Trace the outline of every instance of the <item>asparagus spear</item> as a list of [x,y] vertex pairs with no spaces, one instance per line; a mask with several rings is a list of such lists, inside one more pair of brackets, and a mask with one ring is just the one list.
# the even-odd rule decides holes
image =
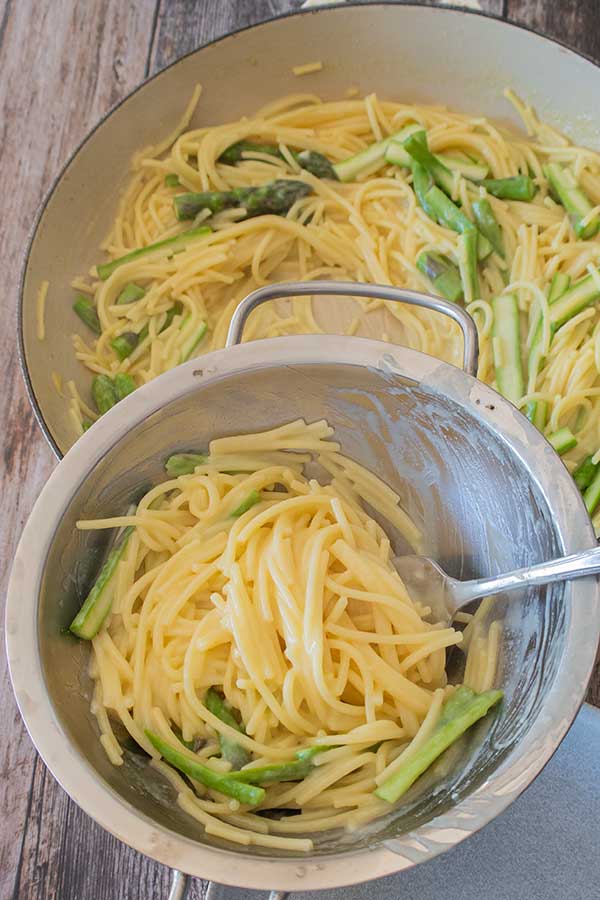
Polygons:
[[588,275],[571,287],[561,296],[552,303],[550,310],[550,325],[554,332],[567,321],[600,298],[600,291],[598,287],[598,279],[597,275]]
[[261,496],[259,492],[253,489],[248,495],[231,514],[231,518],[236,518],[241,516],[253,506],[260,502]]
[[441,189],[434,185],[427,191],[425,199],[433,211],[436,219],[440,224],[454,231],[462,234],[472,231],[477,235],[477,255],[479,259],[485,259],[492,251],[492,245],[482,234],[478,233],[475,225],[446,195]]
[[543,431],[546,425],[547,420],[548,406],[547,402],[543,400],[532,400],[527,403],[525,409],[525,414],[527,417],[538,430]]
[[488,193],[500,199],[517,200],[530,202],[536,194],[536,187],[532,178],[524,175],[498,179],[484,179],[479,183],[486,189]]
[[177,174],[173,173],[170,173],[165,176],[164,183],[166,187],[174,188],[179,186],[180,184],[179,178]]
[[593,515],[600,502],[600,467],[599,467],[593,479],[585,490],[583,496],[586,508],[590,516]]
[[439,187],[450,196],[454,186],[454,177],[450,169],[433,154],[428,148],[426,131],[420,131],[412,134],[405,140],[403,146],[411,158],[426,169]]
[[592,455],[588,455],[577,467],[573,473],[574,481],[582,493],[592,482],[597,472],[600,471],[600,464],[594,464]]
[[206,333],[207,329],[207,326],[205,322],[201,322],[198,328],[186,346],[182,351],[181,358],[181,362],[187,361],[192,355],[194,351]]
[[494,319],[492,330],[492,344],[497,386],[501,394],[514,403],[518,403],[524,392],[524,386],[521,356],[519,312],[517,297],[513,294],[504,294],[493,299],[492,304]]
[[416,131],[422,131],[422,125],[414,123],[404,127],[398,132],[372,145],[355,155],[334,165],[334,170],[339,180],[343,182],[353,181],[366,170],[379,163],[383,165],[387,148],[393,143],[404,141],[410,134]]
[[111,340],[110,345],[121,361],[122,361],[130,355],[136,347],[139,340],[138,335],[134,332],[126,332]]
[[[290,151],[292,156],[300,166],[319,178],[338,180],[338,177],[332,164],[329,159],[317,151],[307,149],[298,151]],[[277,146],[266,144],[255,143],[250,141],[242,140],[228,147],[220,156],[217,161],[233,165],[243,160],[245,153],[256,153],[267,154],[280,159],[286,159]]]
[[331,748],[326,746],[315,746],[296,752],[296,759],[288,762],[278,763],[257,767],[252,767],[236,772],[228,773],[229,777],[238,781],[250,784],[266,784],[282,782],[303,780],[311,772],[314,767],[313,759],[315,755]]
[[590,221],[584,225],[583,221],[593,209],[592,203],[578,184],[570,169],[565,169],[557,163],[549,163],[544,168],[544,173],[549,182],[551,190],[567,212],[577,237],[583,239],[589,239],[596,235],[600,229],[600,215],[594,215]]
[[[530,389],[535,385],[535,381],[543,362],[542,349],[542,318],[540,314],[533,336],[528,357],[528,377]],[[553,278],[548,294],[549,305],[554,304],[568,290],[570,283],[570,277],[566,274],[556,272]],[[526,413],[529,419],[535,424],[534,418],[541,419],[542,415],[537,413],[539,401],[533,401],[527,405]],[[536,425],[541,431],[546,422],[542,426]]]
[[142,298],[146,293],[145,289],[133,282],[129,282],[125,287],[120,294],[116,302],[117,305],[125,305],[136,301]]
[[89,298],[83,295],[78,295],[73,305],[73,309],[82,321],[96,334],[100,335],[102,330],[95,306]]
[[450,301],[456,302],[464,298],[464,293],[459,269],[448,256],[434,251],[426,251],[419,255],[416,262],[417,267],[432,283],[437,292]]
[[497,221],[491,206],[488,200],[484,198],[480,198],[472,201],[471,206],[476,223],[479,231],[490,243],[495,251],[504,259],[505,253],[501,227]]
[[459,248],[460,252],[459,261],[460,270],[465,302],[469,303],[476,299],[479,295],[479,283],[477,267],[477,261],[478,239],[477,231],[473,228],[465,231],[459,238]]
[[[452,172],[456,172],[468,180],[479,181],[485,178],[489,168],[481,164],[460,159],[448,154],[435,154],[435,159]],[[409,169],[414,161],[400,141],[391,139],[385,150],[384,156],[385,162]]]
[[208,209],[213,214],[229,208],[244,208],[246,212],[245,218],[268,214],[281,215],[285,214],[297,200],[313,193],[312,187],[304,182],[295,180],[284,180],[280,179],[259,187],[240,187],[231,191],[215,192],[185,193],[177,194],[174,198],[175,213],[179,220],[193,219],[204,209]]
[[180,315],[183,310],[183,306],[180,301],[176,301],[167,311],[165,321],[160,330],[159,333],[161,333],[167,329],[172,323],[175,315]]
[[166,761],[189,777],[222,794],[232,797],[244,805],[256,806],[264,800],[265,792],[262,788],[233,780],[228,774],[224,775],[200,763],[190,759],[187,755],[180,752],[151,731],[146,730],[145,735]]
[[562,455],[577,446],[578,442],[569,427],[563,427],[548,437],[548,441],[559,455]]
[[[239,723],[227,701],[213,688],[209,688],[205,698],[205,704],[209,711],[223,722],[241,733],[245,731]],[[236,741],[224,735],[219,733],[219,742],[222,758],[231,763],[233,769],[239,770],[250,762],[251,756],[246,749]]]
[[80,610],[70,625],[70,631],[81,638],[90,640],[97,634],[111,609],[112,603],[112,594],[109,588],[119,562],[123,554],[130,536],[134,529],[133,526],[128,526],[122,532],[116,544],[109,554],[97,577]]
[[419,751],[379,786],[375,793],[380,798],[390,803],[396,802],[445,750],[478,720],[487,714],[489,710],[501,700],[503,692],[499,690],[491,690],[478,695],[465,686],[460,686],[444,704],[439,721],[430,737],[423,745]]
[[117,403],[117,397],[114,385],[112,379],[107,375],[101,374],[94,377],[91,390],[93,399],[99,413],[103,414],[109,409]]
[[135,250],[108,263],[97,265],[97,272],[101,280],[107,280],[117,268],[144,256],[149,256],[164,250],[171,253],[186,249],[190,242],[211,232],[211,227],[204,225],[187,231],[174,236]]
[[114,385],[117,398],[117,402],[134,391],[136,387],[133,377],[127,373],[117,373],[114,378]]
[[413,179],[412,183],[415,194],[420,205],[428,216],[434,221],[437,221],[436,211],[432,204],[427,200],[427,194],[430,188],[434,186],[433,180],[429,173],[419,164],[415,162],[412,166],[412,173]]
[[208,457],[205,455],[191,453],[172,454],[167,460],[165,464],[165,469],[170,477],[178,477],[182,475],[191,474],[195,471],[196,467],[206,464]]

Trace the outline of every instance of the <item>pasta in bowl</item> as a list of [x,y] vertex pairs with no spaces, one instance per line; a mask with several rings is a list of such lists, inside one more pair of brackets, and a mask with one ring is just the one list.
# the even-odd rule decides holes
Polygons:
[[[296,421],[267,432],[211,440],[208,454],[174,454],[165,463],[170,479],[148,491],[130,516],[78,523],[79,528],[124,528],[70,630],[92,642],[91,674],[95,684],[92,703],[107,756],[120,766],[125,752],[145,753],[175,789],[179,805],[211,834],[232,842],[294,852],[311,852],[314,834],[340,828],[353,830],[386,813],[439,755],[502,698],[502,692],[494,689],[500,623],[483,630],[468,613],[466,633],[426,621],[429,610],[413,604],[391,562],[392,546],[383,526],[362,507],[365,502],[418,551],[422,535],[399,505],[399,496],[375,475],[341,454],[327,423]],[[462,688],[447,684],[445,650],[456,645],[470,645]],[[327,486],[303,474],[313,455],[332,480]],[[129,740],[124,751],[111,721],[115,719]]]

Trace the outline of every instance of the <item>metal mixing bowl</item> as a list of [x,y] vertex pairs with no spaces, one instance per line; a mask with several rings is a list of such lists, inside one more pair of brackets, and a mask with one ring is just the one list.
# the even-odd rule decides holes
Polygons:
[[[136,391],[106,414],[72,449],[49,479],[27,524],[18,549],[9,588],[7,611],[8,656],[17,700],[34,743],[62,787],[100,824],[148,856],[192,874],[249,888],[312,889],[332,887],[385,875],[425,860],[463,840],[503,810],[530,783],[556,749],[579,708],[593,664],[600,625],[600,586],[594,579],[531,589],[523,597],[495,603],[491,615],[504,624],[497,683],[505,689],[505,702],[491,729],[485,722],[470,735],[442,778],[428,778],[415,799],[354,834],[323,834],[308,857],[231,846],[204,834],[200,825],[181,810],[163,779],[135,755],[117,769],[106,760],[89,707],[88,646],[62,634],[78,607],[105,545],[102,533],[75,530],[76,520],[120,514],[136,496],[164,477],[163,461],[171,452],[205,447],[212,437],[270,428],[298,417],[329,420],[346,453],[378,474],[397,491],[426,536],[425,550],[457,578],[507,570],[593,546],[594,535],[580,495],[559,458],[535,428],[506,400],[465,372],[420,353],[373,340],[313,334],[246,343],[193,360]],[[416,296],[459,320],[466,334],[465,358],[470,368],[476,364],[476,331],[468,315],[457,306]],[[257,297],[247,299],[232,323],[231,342],[237,340]],[[394,289],[368,287],[374,296]],[[267,299],[275,292],[269,287],[257,299]]]

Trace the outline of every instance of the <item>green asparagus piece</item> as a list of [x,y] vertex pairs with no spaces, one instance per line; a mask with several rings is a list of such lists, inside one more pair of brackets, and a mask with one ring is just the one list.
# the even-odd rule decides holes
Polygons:
[[182,351],[181,358],[181,362],[185,362],[190,358],[207,331],[207,326],[205,322],[202,322],[186,346]]
[[439,721],[431,735],[418,752],[381,784],[375,792],[376,796],[390,803],[396,802],[448,747],[455,742],[477,721],[486,715],[490,709],[502,699],[503,692],[499,690],[491,690],[478,695],[465,686],[460,686],[444,704]]
[[366,149],[343,161],[334,165],[334,170],[339,180],[343,182],[353,181],[366,170],[370,169],[378,163],[383,165],[386,160],[385,156],[387,148],[393,143],[401,143],[412,133],[422,130],[422,125],[414,123],[406,126],[398,132],[391,136],[371,145]]
[[172,455],[168,458],[165,464],[165,469],[168,475],[174,478],[182,475],[191,474],[195,471],[196,467],[206,464],[208,457],[204,455],[192,453],[181,453]]
[[93,399],[99,414],[103,414],[118,402],[115,389],[112,379],[107,375],[100,374],[94,377],[91,390]]
[[134,391],[136,387],[133,377],[127,373],[117,373],[114,378],[114,384],[117,400],[119,401]]
[[228,774],[224,775],[207,766],[193,760],[173,747],[151,731],[146,730],[145,735],[166,761],[189,777],[222,794],[232,797],[244,805],[256,806],[264,800],[265,792],[262,788],[233,780]]
[[482,234],[478,233],[475,225],[441,189],[434,185],[426,193],[425,200],[434,212],[436,221],[445,227],[462,234],[472,231],[477,235],[477,255],[479,259],[485,259],[492,251],[492,245]]
[[134,332],[126,332],[111,340],[110,345],[122,362],[125,359],[131,354],[138,344],[139,339],[137,334]]
[[577,237],[583,239],[588,239],[594,237],[600,229],[600,215],[594,215],[590,221],[584,225],[583,221],[593,209],[592,203],[578,184],[571,170],[565,169],[557,163],[549,163],[544,168],[544,173],[549,182],[551,191],[567,212]]
[[179,178],[177,174],[173,173],[170,173],[165,176],[164,183],[166,187],[174,188],[179,186],[180,184]]
[[97,634],[111,609],[112,603],[112,594],[108,589],[119,562],[123,554],[130,536],[134,530],[133,526],[128,526],[123,531],[116,544],[109,554],[97,577],[80,610],[70,625],[70,631],[82,639],[90,640]]
[[[273,145],[255,143],[250,141],[242,140],[228,147],[220,156],[218,162],[234,165],[243,160],[245,153],[258,153],[270,155],[280,159],[285,159],[279,148]],[[302,150],[300,151],[291,151],[291,154],[300,166],[319,178],[339,179],[332,164],[323,154],[312,150]]]
[[432,283],[437,292],[442,296],[453,302],[463,299],[464,293],[459,269],[446,255],[433,251],[424,251],[418,257],[416,263],[417,267]]
[[[540,314],[533,336],[530,348],[528,360],[528,378],[530,384],[535,384],[535,380],[543,363],[542,346],[542,318]],[[570,284],[570,277],[563,273],[555,273],[548,294],[548,301],[550,306],[562,297],[568,289]],[[536,412],[536,408],[532,407],[530,416],[529,414],[529,403],[527,415],[532,422]]]
[[539,431],[543,432],[547,422],[548,406],[547,402],[543,400],[532,400],[527,403],[525,409],[525,415]]
[[413,163],[412,167],[412,173],[413,179],[412,183],[415,194],[419,203],[429,218],[436,222],[437,220],[435,209],[432,204],[428,201],[427,196],[428,190],[434,186],[433,180],[428,172],[419,163]]
[[241,516],[253,506],[261,501],[261,493],[253,489],[245,499],[231,514],[231,518],[236,518]]
[[411,158],[425,168],[439,187],[450,197],[454,186],[454,177],[451,171],[429,150],[425,131],[420,131],[412,134],[404,140],[404,147]]
[[228,773],[229,777],[241,782],[252,784],[266,784],[290,781],[301,781],[314,769],[313,757],[319,753],[332,748],[327,746],[315,746],[296,752],[296,759],[292,761],[248,768],[238,772]]
[[550,325],[554,332],[567,321],[600,298],[600,291],[598,287],[599,277],[588,275],[571,287],[550,306]]
[[587,510],[590,516],[594,514],[600,502],[600,467],[599,467],[593,479],[585,490],[583,497]]
[[79,317],[95,334],[100,335],[102,330],[95,305],[89,298],[83,295],[78,295],[73,305],[73,309]]
[[496,383],[501,394],[516,404],[524,394],[524,384],[521,357],[520,328],[518,302],[515,294],[504,294],[493,299],[492,304],[494,319],[492,330],[492,341],[494,362],[496,373]]
[[292,155],[301,167],[318,178],[323,179],[339,180],[333,164],[322,154],[316,151],[308,150],[294,151]]
[[259,187],[240,187],[231,191],[215,192],[185,193],[177,194],[174,198],[175,213],[179,220],[194,219],[203,209],[208,209],[213,214],[229,208],[244,208],[246,212],[245,219],[266,214],[285,215],[296,201],[313,193],[312,187],[304,182],[295,180],[284,180],[280,179]]
[[116,302],[117,305],[123,305],[131,303],[140,299],[146,294],[146,290],[133,282],[128,283],[120,294]]
[[502,230],[496,219],[491,205],[488,200],[484,198],[480,198],[472,201],[471,205],[476,223],[479,231],[490,243],[495,251],[504,259],[505,253]]
[[563,427],[548,437],[548,441],[559,455],[562,455],[577,446],[578,442],[569,427]]
[[[205,704],[209,711],[223,722],[241,733],[245,733],[226,700],[214,688],[210,688],[205,697]],[[231,763],[233,769],[238,770],[249,763],[251,758],[250,753],[235,740],[219,733],[219,742],[222,758]]]
[[473,227],[460,235],[459,239],[460,255],[459,264],[465,302],[469,303],[476,299],[479,295],[479,283],[477,265],[477,253],[479,241],[476,229]]
[[[435,159],[450,171],[455,172],[468,180],[477,181],[484,179],[489,171],[487,166],[466,160],[459,159],[447,153],[435,154]],[[384,156],[385,162],[409,169],[414,161],[400,141],[392,139],[386,147]]]
[[600,469],[600,464],[594,463],[592,455],[588,455],[577,467],[573,473],[574,481],[582,493],[592,482],[596,474]]
[[93,423],[90,419],[84,418],[82,421],[82,429],[84,433],[91,428],[91,427]]
[[204,225],[178,234],[174,236],[135,250],[106,264],[97,265],[97,272],[101,280],[107,280],[117,268],[144,256],[150,256],[162,250],[172,253],[186,249],[189,243],[200,237],[205,236],[211,232],[211,227]]
[[524,201],[530,202],[536,194],[536,185],[531,177],[522,175],[498,179],[483,179],[480,183],[487,191],[490,194],[500,199]]

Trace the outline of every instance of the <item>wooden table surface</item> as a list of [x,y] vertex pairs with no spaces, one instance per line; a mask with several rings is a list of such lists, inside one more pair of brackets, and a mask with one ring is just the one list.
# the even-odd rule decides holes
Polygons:
[[[23,254],[38,205],[60,168],[78,143],[103,114],[145,78],[192,49],[239,26],[260,21],[280,12],[300,8],[299,0],[75,0],[0,0],[0,170],[2,174],[2,208],[0,238],[1,282],[0,375],[0,433],[3,437],[0,483],[2,503],[0,551],[0,597],[4,595],[14,549],[23,526],[37,496],[56,463],[37,426],[28,402],[18,365],[15,314]],[[167,897],[170,871],[124,846],[92,822],[61,790],[36,755],[19,716],[2,655],[0,675],[0,900],[46,900],[107,900]],[[561,39],[600,62],[600,2],[588,0],[481,0],[481,8]],[[600,672],[597,668],[588,699],[600,706]],[[206,886],[196,880],[188,896],[192,900],[203,897]]]

